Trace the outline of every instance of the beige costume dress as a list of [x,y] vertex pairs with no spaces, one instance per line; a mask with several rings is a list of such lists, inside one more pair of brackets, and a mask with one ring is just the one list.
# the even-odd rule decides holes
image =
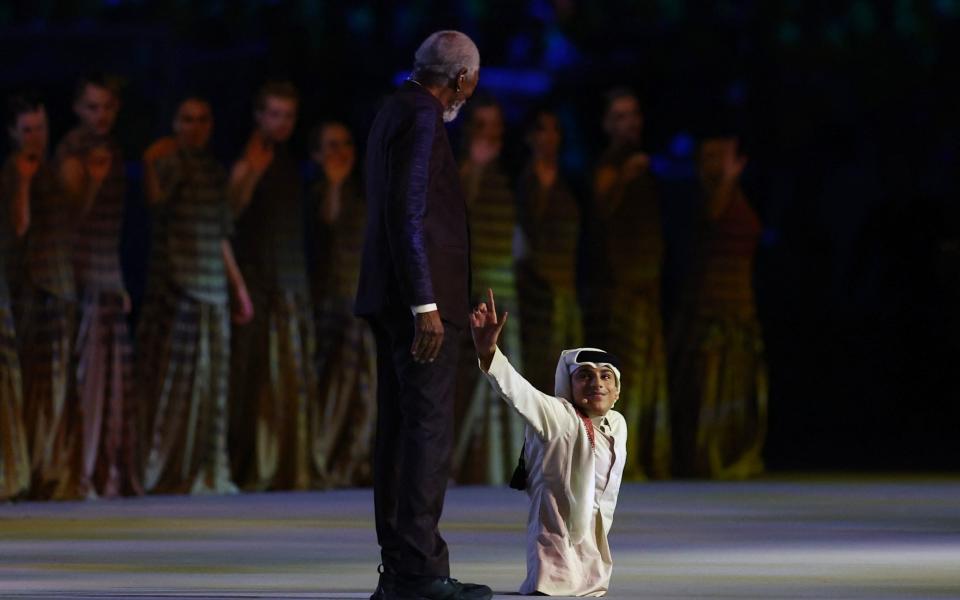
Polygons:
[[503,399],[517,410],[526,423],[525,436],[525,458],[528,471],[527,492],[531,501],[527,530],[527,577],[518,591],[525,594],[537,592],[550,595],[573,596],[603,596],[608,589],[612,570],[612,559],[607,540],[619,492],[625,462],[627,429],[623,415],[611,409],[605,416],[589,420],[594,428],[592,444],[583,419],[566,397],[570,395],[569,377],[563,354],[557,367],[556,397],[539,392],[513,368],[498,348],[486,376]]

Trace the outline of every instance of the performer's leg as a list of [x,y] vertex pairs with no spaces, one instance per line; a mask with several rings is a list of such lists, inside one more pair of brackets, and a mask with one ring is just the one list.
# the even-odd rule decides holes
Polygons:
[[397,506],[397,490],[401,448],[399,442],[400,427],[399,396],[399,385],[392,357],[392,337],[386,326],[371,318],[370,322],[375,338],[377,357],[377,416],[373,463],[375,515],[378,542],[381,547],[381,559],[385,567],[394,571],[400,567],[401,545],[396,526]]

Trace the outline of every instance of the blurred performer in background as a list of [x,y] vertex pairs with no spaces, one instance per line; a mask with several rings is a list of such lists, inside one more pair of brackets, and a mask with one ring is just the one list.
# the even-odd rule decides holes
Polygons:
[[585,315],[586,343],[601,347],[622,358],[623,377],[632,383],[621,396],[620,407],[628,425],[629,433],[624,477],[628,479],[663,478],[669,476],[671,459],[670,421],[660,299],[662,248],[662,230],[658,193],[649,168],[649,157],[640,147],[643,118],[637,97],[630,90],[616,89],[607,94],[603,125],[609,138],[609,146],[599,161],[594,180],[594,204],[587,214],[589,218],[587,258],[591,266],[598,265],[605,268],[590,269],[583,300],[590,313]]
[[0,501],[25,495],[30,485],[30,466],[23,414],[24,402],[20,361],[11,299],[11,290],[7,280],[8,262],[12,257],[15,239],[24,236],[29,227],[34,198],[38,193],[41,165],[46,174],[45,157],[48,136],[45,108],[38,99],[25,96],[10,97],[7,123],[13,148],[0,173]]
[[353,136],[343,123],[332,121],[320,124],[313,139],[311,157],[320,169],[320,177],[312,187],[311,200],[315,202],[318,252],[312,285],[316,309],[318,334],[317,362],[319,381],[319,404],[312,407],[310,430],[314,465],[327,468],[320,485],[334,487],[368,485],[372,483],[371,454],[376,415],[376,351],[373,335],[367,322],[354,316],[352,311],[362,258],[363,238],[366,221],[366,206],[355,171],[356,156]]
[[255,129],[242,156],[235,164],[229,177],[228,194],[237,219],[234,246],[238,265],[245,278],[253,306],[252,322],[234,327],[231,360],[231,448],[235,479],[245,490],[308,489],[324,468],[314,464],[310,449],[309,412],[317,402],[317,383],[315,369],[315,328],[310,300],[305,258],[303,191],[299,164],[286,145],[295,128],[299,99],[297,89],[288,82],[269,82],[260,89],[255,101]]
[[523,357],[527,377],[536,388],[550,390],[555,376],[552,364],[564,349],[582,346],[582,321],[576,293],[575,279],[580,218],[578,204],[570,186],[560,171],[559,156],[562,133],[557,113],[541,108],[529,119],[526,140],[531,152],[531,158],[520,179],[518,189],[518,233],[514,247],[516,263]]
[[[513,259],[513,241],[516,224],[516,211],[513,187],[500,161],[504,139],[504,119],[501,107],[493,98],[477,98],[471,106],[465,128],[466,154],[459,167],[470,221],[472,289],[475,293],[492,288],[497,290],[503,306],[516,315],[517,300]],[[453,457],[453,477],[460,483],[504,484],[509,478],[522,445],[523,422],[514,411],[507,410],[478,370],[472,355],[472,341],[467,331],[462,334],[457,386],[456,439]],[[501,340],[501,349],[515,365],[521,364],[519,330],[516,326],[506,332]]]
[[234,319],[241,324],[252,319],[252,306],[228,240],[234,222],[226,194],[227,173],[207,149],[213,126],[213,115],[208,101],[190,96],[180,104],[173,122],[174,137],[162,138],[150,146],[144,156],[146,196],[164,224],[162,264],[168,269],[160,282],[150,282],[161,294],[154,316],[156,338],[148,341],[153,349],[150,363],[140,370],[154,371],[153,386],[144,390],[152,416],[148,421],[149,449],[144,480],[147,490],[156,492],[229,493],[238,491],[232,482],[227,447],[227,412],[229,369],[230,297],[234,298]]
[[59,487],[54,496],[58,498],[142,493],[140,478],[141,457],[137,433],[138,405],[132,379],[132,355],[127,319],[131,304],[122,279],[119,256],[119,241],[123,215],[126,182],[122,155],[112,132],[120,106],[119,83],[114,77],[95,75],[80,80],[76,89],[73,108],[80,122],[59,144],[56,155],[60,177],[65,193],[79,205],[73,249],[74,272],[80,309],[75,345],[76,365],[76,384],[79,414],[81,463],[78,482]]
[[701,143],[699,155],[699,177],[703,194],[701,213],[697,225],[698,237],[690,270],[685,282],[677,324],[671,334],[671,390],[676,419],[678,467],[684,475],[740,480],[763,472],[762,452],[765,439],[767,406],[767,379],[760,328],[756,315],[752,281],[753,261],[762,226],[745,197],[739,180],[747,159],[739,155],[737,137],[709,137]]

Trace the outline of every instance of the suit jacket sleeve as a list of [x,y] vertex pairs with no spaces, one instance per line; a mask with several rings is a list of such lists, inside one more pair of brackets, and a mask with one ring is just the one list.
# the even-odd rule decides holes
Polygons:
[[567,401],[544,393],[538,390],[515,370],[501,351],[497,348],[486,377],[503,399],[517,410],[524,419],[537,433],[543,439],[549,440],[569,430],[580,426],[580,420],[572,415],[565,405]]
[[409,306],[423,305],[435,302],[424,230],[424,220],[427,210],[427,200],[429,185],[429,169],[435,133],[437,114],[428,108],[420,108],[415,113],[411,125],[394,138],[388,151],[388,199],[385,209],[385,220],[388,242],[396,275],[404,302]]

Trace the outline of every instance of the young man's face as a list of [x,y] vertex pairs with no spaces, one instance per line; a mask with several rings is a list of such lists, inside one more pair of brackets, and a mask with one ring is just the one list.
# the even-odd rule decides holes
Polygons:
[[343,125],[335,123],[324,127],[320,135],[319,147],[313,154],[314,161],[321,165],[327,166],[342,172],[350,172],[353,168],[355,161],[355,145],[350,131]]
[[255,115],[258,128],[266,140],[275,143],[284,143],[291,137],[295,126],[297,115],[297,103],[296,99],[274,96],[268,96],[264,102],[263,108],[257,111]]
[[603,416],[610,410],[619,397],[619,391],[617,387],[616,375],[613,370],[608,367],[594,367],[587,365],[582,365],[571,376],[572,391],[575,405],[580,408],[590,417]]
[[190,149],[202,149],[208,144],[213,128],[213,118],[210,106],[206,102],[195,99],[188,99],[181,104],[174,120],[173,129],[179,146]]
[[48,128],[46,112],[42,106],[35,111],[25,112],[18,115],[15,124],[10,128],[9,133],[15,144],[21,151],[38,157],[44,155],[48,142]]
[[493,141],[501,141],[504,131],[504,124],[502,114],[499,108],[495,106],[482,106],[474,109],[471,115],[470,126],[470,134],[473,139],[485,139]]
[[559,154],[559,150],[562,137],[559,122],[555,114],[547,113],[543,113],[537,116],[537,121],[536,128],[529,133],[528,141],[532,151],[536,157],[541,158],[555,160]]
[[613,100],[604,119],[604,127],[613,144],[618,145],[635,145],[640,143],[643,123],[643,118],[638,100],[632,96],[623,96]]
[[115,123],[120,104],[119,99],[115,93],[109,89],[92,84],[88,84],[78,99],[74,102],[74,111],[83,126],[94,133],[101,136],[109,134]]

